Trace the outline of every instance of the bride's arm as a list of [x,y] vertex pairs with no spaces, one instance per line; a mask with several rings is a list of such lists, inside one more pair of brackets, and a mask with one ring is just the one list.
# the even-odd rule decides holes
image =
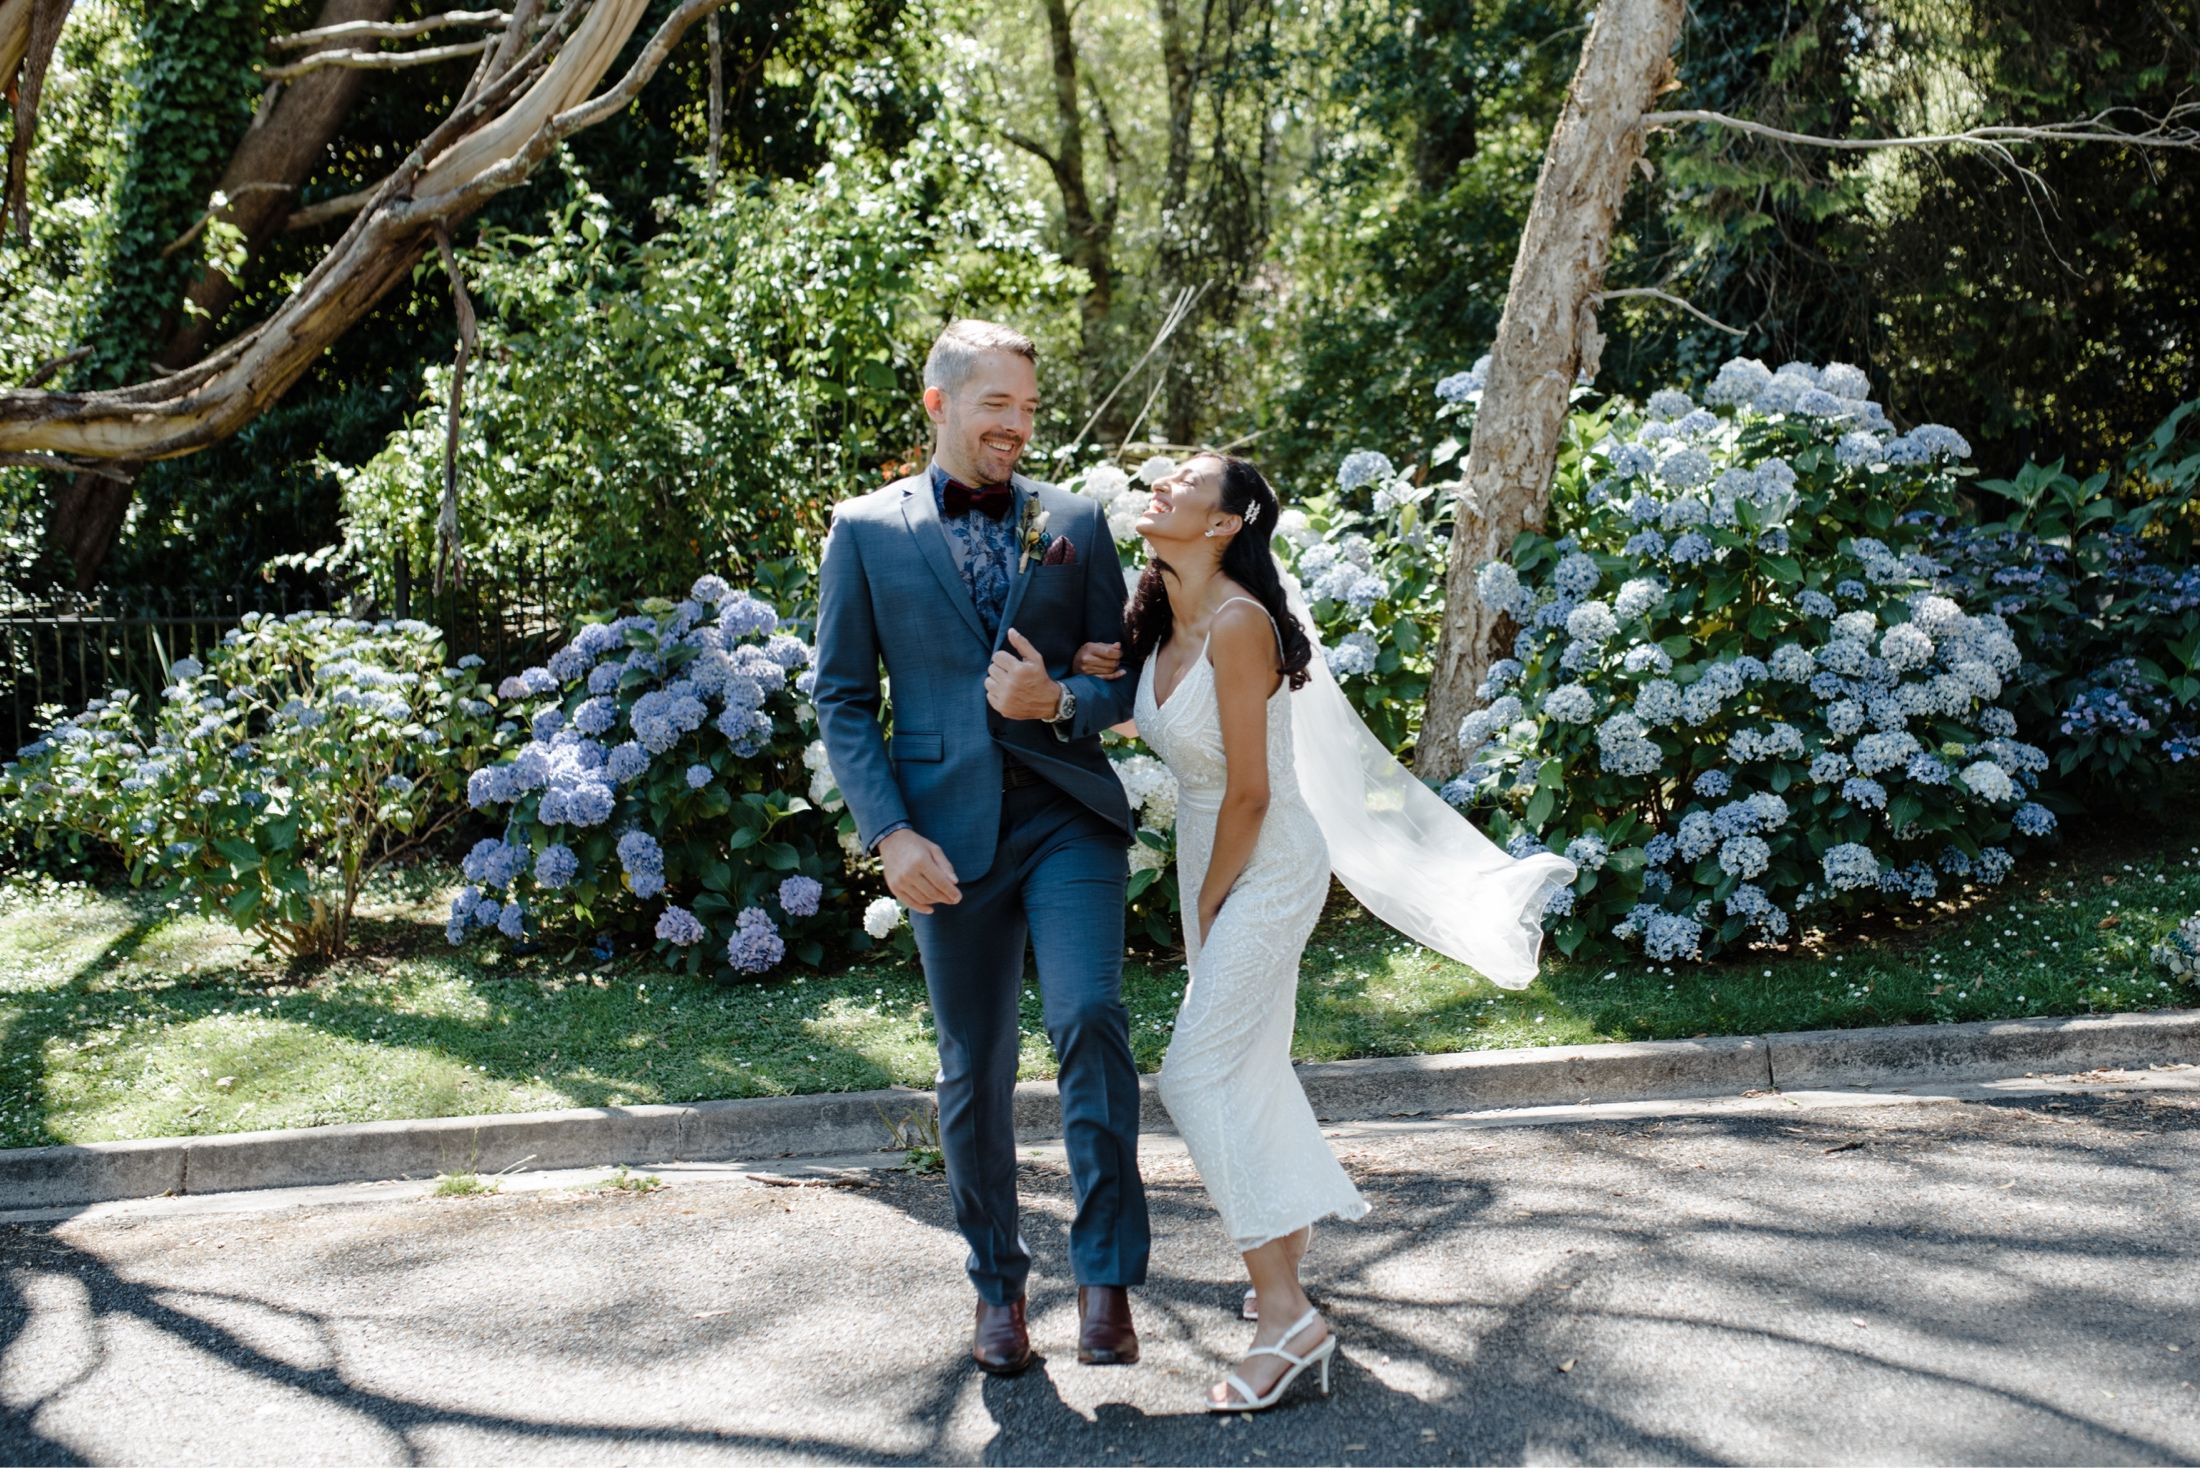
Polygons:
[[1254,605],[1238,601],[1215,613],[1208,650],[1227,766],[1226,789],[1217,820],[1214,844],[1198,900],[1197,933],[1203,944],[1224,901],[1251,857],[1269,801],[1267,703],[1278,684],[1276,637],[1268,618]]

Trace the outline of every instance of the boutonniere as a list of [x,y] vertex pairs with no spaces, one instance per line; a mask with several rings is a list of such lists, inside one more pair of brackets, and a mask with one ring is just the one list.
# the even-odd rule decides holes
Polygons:
[[1021,524],[1022,551],[1018,567],[1019,575],[1027,569],[1031,558],[1036,552],[1042,555],[1051,538],[1044,531],[1050,517],[1048,512],[1039,507],[1038,497],[1034,494],[1027,497],[1024,507]]

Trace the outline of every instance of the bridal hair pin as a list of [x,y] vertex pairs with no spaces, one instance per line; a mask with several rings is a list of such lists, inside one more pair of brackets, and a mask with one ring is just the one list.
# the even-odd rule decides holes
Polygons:
[[1247,526],[1257,523],[1262,512],[1262,507],[1258,502],[1248,503],[1242,514],[1242,519]]

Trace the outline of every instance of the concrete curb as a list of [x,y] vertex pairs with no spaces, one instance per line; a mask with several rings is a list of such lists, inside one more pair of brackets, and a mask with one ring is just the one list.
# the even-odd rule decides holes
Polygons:
[[[881,1091],[357,1124],[212,1136],[0,1150],[0,1211],[75,1205],[168,1194],[195,1194],[475,1173],[844,1154],[896,1149],[927,1128],[934,1109],[930,1092],[896,1087]],[[1761,1089],[1898,1088],[1928,1079],[1963,1079],[2200,1061],[2200,1010],[1489,1051],[1306,1064],[1297,1069],[1318,1117],[1328,1122],[1588,1102],[1708,1097]],[[1056,1087],[1033,1081],[1016,1088],[1017,1135],[1033,1142],[1060,1135]],[[1142,1124],[1154,1132],[1171,1131],[1153,1076],[1142,1077]]]

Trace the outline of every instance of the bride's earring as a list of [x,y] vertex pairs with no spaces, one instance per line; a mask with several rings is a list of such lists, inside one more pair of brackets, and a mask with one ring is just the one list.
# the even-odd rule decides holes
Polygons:
[[1217,527],[1210,527],[1204,532],[1205,538],[1213,538],[1219,533]]

